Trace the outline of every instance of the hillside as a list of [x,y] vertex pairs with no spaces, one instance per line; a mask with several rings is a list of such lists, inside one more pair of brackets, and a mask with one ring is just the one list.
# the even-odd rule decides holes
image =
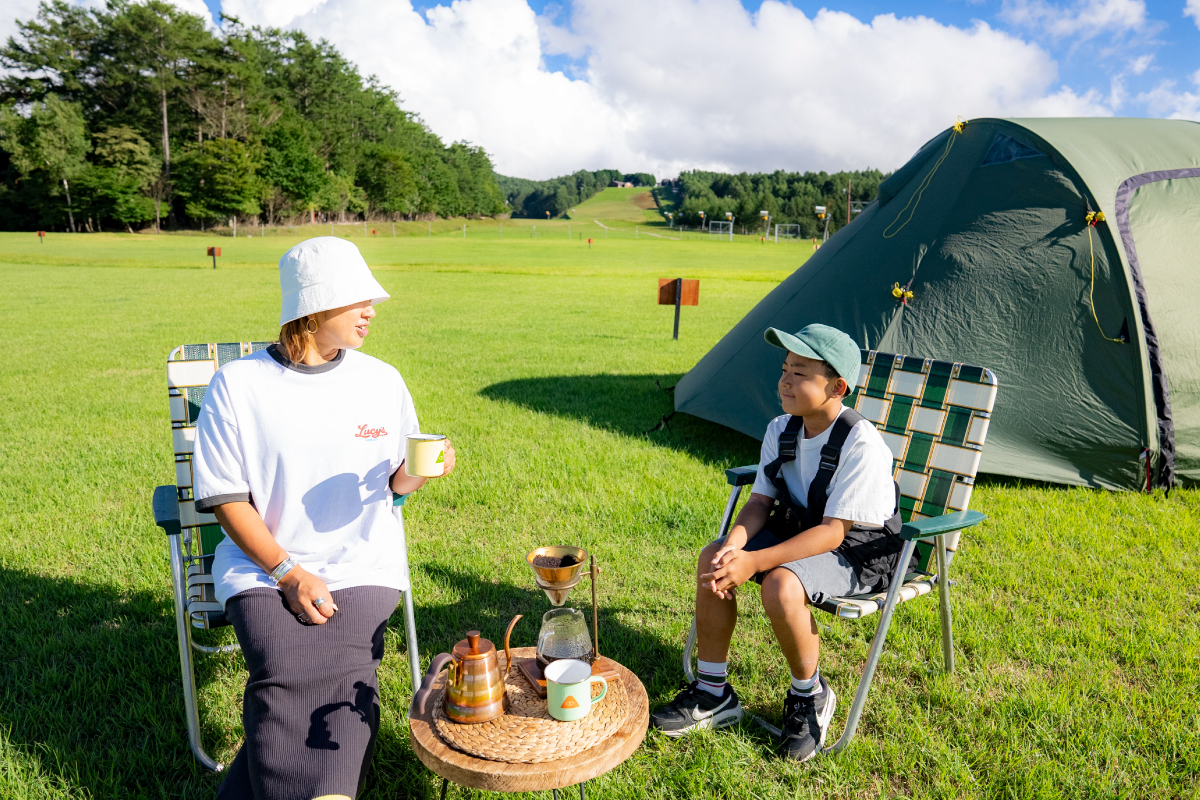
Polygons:
[[569,210],[566,214],[567,218],[587,222],[598,220],[607,224],[622,223],[637,225],[663,224],[664,220],[658,210],[650,189],[638,187],[636,188],[606,188],[590,199]]

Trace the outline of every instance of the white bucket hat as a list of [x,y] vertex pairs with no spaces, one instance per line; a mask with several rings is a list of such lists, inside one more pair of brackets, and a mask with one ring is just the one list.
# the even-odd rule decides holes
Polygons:
[[279,261],[279,274],[282,297],[280,325],[310,314],[351,305],[366,300],[376,305],[391,297],[375,279],[357,247],[348,241],[331,235],[307,240],[289,249]]

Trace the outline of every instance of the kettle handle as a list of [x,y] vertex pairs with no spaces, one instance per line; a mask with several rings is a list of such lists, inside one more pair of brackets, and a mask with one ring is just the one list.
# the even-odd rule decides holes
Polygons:
[[518,613],[510,622],[506,631],[504,641],[504,648],[506,659],[506,667],[503,678],[506,679],[511,668],[512,664],[512,659],[510,651],[510,639],[512,631],[516,624],[523,616]]
[[413,704],[419,714],[423,715],[427,713],[426,709],[428,698],[432,691],[433,685],[438,675],[448,662],[452,661],[453,657],[448,653],[441,653],[433,658],[419,689],[413,698]]

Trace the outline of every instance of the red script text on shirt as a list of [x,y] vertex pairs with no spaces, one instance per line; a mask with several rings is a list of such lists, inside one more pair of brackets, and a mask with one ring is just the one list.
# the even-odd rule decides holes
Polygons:
[[364,438],[375,439],[382,436],[386,436],[388,432],[383,428],[368,428],[366,424],[358,426],[359,433],[355,434],[355,438]]

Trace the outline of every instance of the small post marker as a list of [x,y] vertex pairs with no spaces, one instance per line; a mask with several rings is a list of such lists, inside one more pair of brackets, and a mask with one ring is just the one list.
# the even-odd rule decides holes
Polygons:
[[214,271],[217,267],[217,257],[221,256],[221,247],[207,247],[207,255],[212,257]]
[[43,229],[36,232],[39,239],[40,244],[44,244],[46,233]]
[[392,233],[394,239],[396,237],[395,228],[395,223],[394,220],[391,224],[392,228]]
[[680,312],[682,305],[698,306],[699,280],[678,278],[674,279],[659,278],[658,283],[658,305],[674,305],[675,309],[673,339],[677,340],[679,332]]
[[372,229],[371,232],[372,237],[375,238],[377,234],[377,230],[376,229]]
[[591,249],[592,241],[593,241],[592,238],[588,238],[587,241],[589,248],[590,249]]

